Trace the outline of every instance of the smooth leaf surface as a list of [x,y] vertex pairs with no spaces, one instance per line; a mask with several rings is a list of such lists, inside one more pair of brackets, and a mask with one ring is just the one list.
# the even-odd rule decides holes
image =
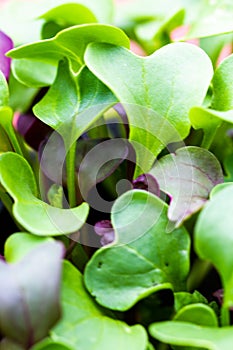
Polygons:
[[194,323],[194,324],[207,326],[210,327],[217,327],[218,325],[218,321],[215,313],[212,308],[204,304],[198,303],[197,304],[193,304],[184,306],[181,310],[180,309],[176,315],[175,314],[174,320],[178,321]]
[[14,153],[10,152],[0,155],[0,182],[7,192],[11,195],[15,202],[13,208],[13,212],[16,219],[22,226],[30,232],[40,236],[69,234],[75,232],[83,225],[87,217],[89,208],[87,204],[85,203],[75,208],[69,209],[62,209],[51,206],[39,199],[33,172],[26,160],[22,157]]
[[50,21],[57,22],[59,25],[68,27],[70,26],[88,23],[98,22],[96,18],[89,8],[79,3],[65,3],[67,4],[62,4],[56,7],[54,7],[39,17],[41,18],[48,22]]
[[159,186],[164,192],[168,194],[171,199],[168,212],[168,216],[171,221],[175,222],[175,225],[178,226],[186,219],[201,208],[206,202],[213,187],[224,181],[221,167],[216,157],[208,151],[199,147],[190,146],[188,147],[180,148],[174,153],[165,156],[156,162],[150,173],[155,177],[159,184]]
[[16,59],[12,61],[11,67],[15,78],[20,82],[25,85],[29,87],[38,88],[51,85],[54,81],[55,77],[56,77],[57,69],[56,65],[53,65],[46,62],[42,62],[36,61],[36,64],[34,61],[27,59]]
[[227,0],[213,1],[209,0],[205,1],[201,0],[202,1],[196,1],[197,5],[198,3],[197,9],[198,9],[195,15],[195,20],[191,22],[190,30],[187,35],[186,39],[190,38],[194,38],[207,37],[209,36],[232,32],[233,30],[232,18],[233,14],[233,6],[232,2]]
[[64,251],[63,245],[59,242],[44,243],[34,249],[28,254],[17,264],[8,265],[4,262],[0,260],[0,278],[1,286],[5,286],[0,291],[0,330],[3,335],[22,345],[23,347],[28,348],[45,337],[50,329],[58,320],[60,316],[59,297],[59,288],[61,268],[61,261]]
[[174,345],[187,346],[194,346],[200,348],[204,348],[210,350],[232,350],[233,334],[233,327],[227,327],[221,328],[211,327],[199,326],[192,324],[178,321],[174,322],[169,321],[167,322],[155,323],[150,326],[149,330],[151,335],[160,341]]
[[[38,68],[37,65],[39,61],[39,67],[41,66],[41,62],[57,66],[58,61],[66,57],[71,60],[73,68],[77,71],[84,64],[83,57],[87,45],[92,42],[104,42],[116,45],[124,46],[128,48],[129,46],[129,39],[120,29],[113,26],[100,24],[84,24],[71,27],[61,31],[53,38],[28,44],[17,48],[8,52],[8,56],[17,59],[28,59],[33,60],[35,72]],[[39,73],[32,73],[33,77],[34,85]],[[22,73],[19,80],[24,81],[24,77]],[[28,83],[28,75],[26,70],[26,83]],[[44,85],[48,84],[48,78],[46,78]],[[39,77],[40,85],[42,82],[42,77]],[[51,67],[52,73],[54,72]],[[49,80],[51,80],[50,76]],[[18,74],[19,76],[19,69]]]
[[98,250],[93,256],[87,265],[84,273],[86,287],[101,305],[109,308],[123,311],[128,309],[134,305],[137,301],[159,290],[169,288],[173,288],[177,291],[184,288],[187,275],[189,268],[189,236],[184,228],[177,229],[172,232],[168,233],[167,205],[157,197],[147,192],[138,190],[134,190],[127,192],[117,199],[113,207],[111,219],[116,238],[114,243]]
[[[67,0],[51,0],[49,1],[45,0],[35,1],[21,0],[20,2],[17,0],[10,0],[2,5],[1,12],[0,25],[13,40],[16,46],[40,39],[41,27],[43,25],[43,21],[37,18],[53,8],[63,4],[67,4]],[[113,15],[113,0],[98,0],[98,2],[91,0],[73,0],[72,3],[81,4],[90,9],[101,24],[102,23],[111,23]]]
[[233,248],[232,237],[233,218],[231,214],[231,210],[233,203],[233,186],[227,186],[227,187],[216,193],[206,205],[199,216],[195,229],[195,238],[194,242],[196,251],[200,258],[208,260],[216,267],[221,276],[224,288],[224,307],[233,307],[233,295],[232,291],[233,281],[233,276],[232,272],[233,260],[231,252]]
[[20,232],[19,233],[15,233],[9,236],[9,237],[6,241],[4,247],[4,256],[7,262],[10,263],[15,263],[19,261],[33,249],[39,245],[43,243],[52,242],[52,238],[46,237],[39,237],[31,234]]
[[224,59],[216,70],[212,81],[213,87],[213,96],[211,106],[211,108],[221,111],[233,110],[233,54]]
[[79,271],[72,266],[69,262],[64,263],[62,286],[62,301],[63,317],[56,327],[52,331],[52,338],[57,341],[63,340],[69,344],[74,349],[91,350],[89,349],[104,350],[109,350],[109,343],[112,350],[126,350],[130,349],[139,350],[145,350],[147,342],[147,336],[145,331],[142,326],[136,325],[131,327],[120,321],[110,318],[106,311],[96,304],[84,287],[82,276]]
[[45,123],[54,129],[62,135],[66,146],[72,145],[72,144],[104,111],[118,101],[108,88],[101,83],[87,68],[82,69],[79,75],[75,78],[70,70],[67,60],[60,62],[56,79],[46,95],[39,103],[34,106],[33,110],[36,116]]
[[[155,158],[168,143],[175,141],[179,141],[188,135],[190,127],[190,122],[188,116],[189,109],[196,105],[201,105],[212,77],[212,65],[207,55],[200,49],[191,44],[183,43],[170,44],[162,48],[149,57],[145,58],[137,56],[126,49],[105,44],[94,43],[89,45],[85,54],[85,61],[90,70],[109,87],[123,104],[128,116],[130,125],[130,139],[136,148],[137,154],[137,166],[142,168],[144,172],[148,172]],[[141,170],[137,169],[135,177]]]
[[[48,338],[34,345],[31,349],[32,350],[75,350],[75,349],[67,344],[65,343],[67,342],[59,341],[54,341],[51,339]],[[1,347],[0,349],[1,350]]]

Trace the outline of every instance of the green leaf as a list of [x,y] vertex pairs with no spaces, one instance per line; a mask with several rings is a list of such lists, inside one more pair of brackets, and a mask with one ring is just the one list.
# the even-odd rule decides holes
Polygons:
[[211,106],[211,108],[221,111],[233,110],[233,54],[222,61],[218,68],[216,70],[214,75],[212,85],[213,83],[213,96]]
[[190,323],[174,321],[169,321],[167,322],[155,323],[150,326],[149,331],[152,336],[160,341],[174,345],[185,346],[194,346],[200,348],[204,348],[210,350],[232,350],[233,334],[233,327],[229,327],[221,328],[201,326],[195,325]]
[[[77,71],[83,64],[84,66],[83,58],[85,50],[88,44],[92,42],[102,42],[129,47],[129,40],[125,33],[118,28],[109,25],[97,24],[85,24],[71,27],[61,31],[53,38],[36,42],[16,48],[8,52],[7,56],[17,59],[26,59],[32,60],[31,64],[31,68],[35,67],[31,72],[32,76],[33,86],[35,86],[37,78],[39,78],[38,84],[42,84],[43,82],[37,71],[38,69],[37,65],[39,61],[39,68],[43,67],[43,76],[45,76],[44,85],[48,85],[48,79],[45,75],[45,69],[49,70],[49,66],[45,66],[44,63],[52,65],[52,66],[57,65],[58,61],[66,57],[71,60],[73,68]],[[28,72],[26,68],[21,74],[18,68],[17,73],[20,77],[20,81],[24,82],[24,73],[26,74],[25,79],[25,83],[29,83]],[[51,75],[53,72],[53,68],[50,68],[51,72],[50,71],[49,81],[51,81]]]
[[3,73],[0,70],[0,107],[3,106],[7,106],[9,103],[9,92],[7,82]]
[[8,265],[4,262],[0,260],[0,284],[5,287],[0,289],[0,328],[1,334],[20,344],[26,349],[45,337],[50,329],[58,320],[60,316],[59,299],[59,288],[61,268],[61,261],[63,254],[63,245],[59,242],[44,243],[35,248],[16,264]]
[[176,227],[198,210],[203,207],[209,196],[210,192],[214,186],[224,181],[221,165],[213,154],[206,150],[199,147],[190,146],[188,147],[180,148],[173,154],[166,155],[157,162],[150,172],[157,180],[161,189],[170,196],[171,200],[169,207],[168,214],[169,219],[175,223]]
[[207,55],[200,49],[191,44],[183,43],[170,44],[162,48],[149,57],[141,58],[124,48],[98,43],[93,43],[88,46],[85,56],[85,61],[90,70],[109,87],[123,104],[128,116],[130,125],[130,139],[137,151],[137,168],[135,176],[142,172],[146,173],[150,170],[155,158],[168,143],[181,140],[188,135],[190,128],[190,122],[188,116],[189,108],[202,103],[207,91],[212,75],[212,65]]
[[63,60],[59,64],[57,75],[54,83],[51,87],[48,92],[40,102],[34,106],[33,111],[38,118],[61,134],[64,139],[65,145],[71,145],[101,114],[112,105],[117,102],[117,100],[107,87],[102,84],[85,66],[76,78],[70,70],[67,60]]
[[0,155],[0,182],[2,185],[15,201],[13,208],[13,213],[16,220],[26,229],[30,232],[40,236],[69,234],[77,231],[84,223],[87,217],[89,208],[86,202],[76,208],[68,209],[62,209],[51,206],[37,198],[37,189],[33,172],[26,160],[22,157],[14,153],[9,152],[4,154]]
[[74,349],[91,350],[89,349],[102,350],[109,350],[109,343],[112,350],[129,350],[127,349],[141,350],[146,348],[147,340],[147,336],[144,328],[139,325],[131,327],[120,321],[110,318],[105,310],[98,306],[87,292],[83,284],[83,278],[79,271],[72,266],[69,262],[65,261],[64,266],[62,284],[62,304],[63,316],[61,320],[52,331],[52,338],[57,341],[63,341],[70,345]]
[[79,3],[65,3],[51,9],[39,17],[43,19],[48,22],[51,21],[56,22],[60,25],[64,27],[67,27],[75,25],[88,23],[97,22],[96,18],[89,8]]
[[20,82],[25,85],[29,87],[37,88],[50,85],[52,84],[56,76],[57,68],[56,66],[46,62],[41,62],[37,61],[35,62],[29,59],[16,59],[12,61],[11,67],[15,78]]
[[[196,2],[198,4],[197,11],[195,14],[195,17],[191,24],[190,29],[185,39],[193,38],[197,38],[210,36],[222,34],[232,32],[233,30],[232,15],[233,17],[233,5],[231,1],[225,0],[216,1],[206,0],[205,1],[201,0]],[[187,6],[188,9],[191,6]],[[191,8],[188,10],[191,11]]]
[[13,127],[13,110],[9,107],[0,107],[0,124],[3,128],[9,139],[14,149],[17,153],[22,155],[21,147],[20,147],[15,131]]
[[[54,341],[51,339],[48,338],[40,342],[33,346],[30,350],[76,350],[72,347],[71,347],[64,342],[60,341]],[[13,348],[12,350],[14,350]],[[0,349],[1,350],[1,347]]]
[[8,137],[3,127],[0,124],[0,153],[9,151],[13,151],[12,146]]
[[233,205],[233,186],[227,186],[227,187],[216,193],[206,205],[199,216],[195,229],[195,240],[194,238],[195,249],[200,258],[208,260],[216,267],[222,279],[224,290],[224,307],[233,307],[233,276],[232,272],[233,264],[232,251],[233,247],[232,240],[232,236],[233,218],[230,209]]
[[6,241],[4,247],[4,256],[7,262],[10,263],[15,263],[21,260],[26,255],[34,248],[43,243],[49,242],[53,242],[52,238],[46,237],[40,237],[26,233],[20,232],[22,233],[15,233],[9,236],[9,237]]
[[[38,20],[38,17],[55,7],[60,5],[67,4],[67,0],[51,0],[49,1],[45,0],[35,1],[21,0],[20,2],[17,0],[8,0],[1,8],[0,26],[13,40],[16,46],[40,39],[41,26],[43,25],[42,20]],[[73,0],[72,3],[83,5],[89,9],[101,23],[111,23],[113,15],[113,0],[98,0],[98,2],[91,0]]]
[[174,307],[176,312],[177,312],[182,308],[188,305],[193,304],[201,303],[204,304],[208,304],[208,302],[207,300],[202,294],[195,290],[193,293],[183,292],[178,292],[174,294],[175,300],[175,302]]
[[200,325],[212,327],[217,327],[218,325],[218,321],[215,313],[214,310],[207,305],[200,303],[201,304],[197,303],[195,304],[187,305],[180,309],[176,315],[174,316],[174,320],[177,321],[188,322]]
[[147,192],[138,190],[135,190],[127,192],[117,199],[112,209],[112,222],[115,232],[116,238],[114,243],[98,250],[93,256],[87,265],[84,274],[86,287],[100,304],[109,308],[122,311],[130,308],[138,301],[154,292],[162,289],[173,288],[177,291],[181,289],[185,288],[185,282],[189,269],[189,247],[190,243],[188,234],[184,228],[177,229],[172,232],[168,233],[167,205],[157,197]]

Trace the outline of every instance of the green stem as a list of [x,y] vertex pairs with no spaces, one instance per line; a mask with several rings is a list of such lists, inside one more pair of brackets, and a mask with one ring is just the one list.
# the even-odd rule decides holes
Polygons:
[[76,148],[76,142],[74,142],[69,149],[67,153],[66,163],[67,177],[68,201],[69,200],[70,207],[75,207],[76,205],[76,179],[75,168]]
[[201,144],[201,147],[207,149],[207,151],[210,147],[213,141],[217,131],[217,127],[209,130],[207,131],[209,132],[204,132],[204,136]]
[[187,282],[187,290],[190,291],[197,289],[204,279],[211,269],[212,267],[211,263],[208,261],[197,259],[196,260],[193,265],[189,276]]
[[222,305],[221,312],[221,326],[224,327],[229,326],[230,324],[230,314],[229,309],[223,306]]

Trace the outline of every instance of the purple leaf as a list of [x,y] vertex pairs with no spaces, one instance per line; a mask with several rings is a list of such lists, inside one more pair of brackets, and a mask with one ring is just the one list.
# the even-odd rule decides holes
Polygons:
[[0,69],[3,73],[7,80],[9,78],[10,70],[11,59],[5,56],[5,53],[13,48],[13,42],[4,32],[0,31]]
[[61,260],[64,254],[64,246],[59,242],[48,242],[36,247],[17,264],[10,264],[0,261],[0,333],[15,342],[28,349],[35,343],[44,338],[48,333],[51,328],[58,320],[60,316],[59,291],[61,268]]
[[101,236],[100,242],[102,246],[104,246],[113,242],[115,237],[115,233],[110,220],[103,220],[98,222],[97,222],[94,227],[94,229],[97,235]]
[[216,157],[208,151],[199,147],[190,146],[178,149],[176,153],[167,155],[159,160],[152,169],[150,173],[155,177],[159,184],[160,189],[171,197],[171,201],[168,212],[168,218],[175,223],[176,228],[186,219],[201,208],[207,200],[210,192],[215,185],[223,182],[223,175],[221,167]]
[[140,189],[145,190],[154,194],[158,196],[160,195],[160,192],[158,183],[154,176],[153,176],[150,174],[143,174],[134,180],[133,181],[133,188],[136,189]]
[[29,145],[36,150],[38,150],[40,144],[50,132],[51,128],[47,125],[45,124],[37,118],[32,114],[28,113],[29,114],[16,114],[14,118],[13,124],[15,129],[23,136],[25,140],[28,144]]

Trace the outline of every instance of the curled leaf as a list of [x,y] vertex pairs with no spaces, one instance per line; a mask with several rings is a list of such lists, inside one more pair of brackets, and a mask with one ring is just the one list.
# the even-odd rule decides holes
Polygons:
[[208,151],[199,147],[190,146],[178,149],[174,154],[167,155],[160,159],[151,170],[151,174],[155,177],[158,182],[161,189],[171,197],[171,202],[168,211],[168,216],[171,221],[175,222],[176,227],[180,225],[184,220],[197,211],[205,204],[213,187],[222,182],[223,182],[223,175],[221,167],[216,157]]

